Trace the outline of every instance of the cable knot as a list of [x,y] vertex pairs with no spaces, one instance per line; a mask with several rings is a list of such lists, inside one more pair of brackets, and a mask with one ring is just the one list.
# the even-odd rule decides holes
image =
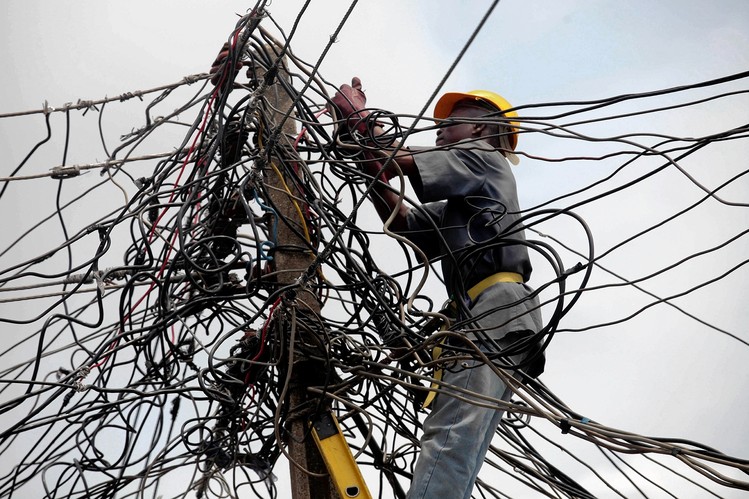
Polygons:
[[83,109],[83,116],[85,116],[88,111],[93,109],[98,112],[100,110],[96,106],[94,100],[84,100],[78,99],[75,107],[78,109]]
[[202,74],[198,74],[188,75],[184,77],[183,78],[183,83],[190,85],[206,77],[208,75],[205,73],[200,73]]
[[137,91],[131,92],[127,92],[123,94],[120,95],[119,100],[122,102],[133,98],[134,97],[138,97],[142,102],[143,100],[143,96],[142,98],[143,92],[139,90]]

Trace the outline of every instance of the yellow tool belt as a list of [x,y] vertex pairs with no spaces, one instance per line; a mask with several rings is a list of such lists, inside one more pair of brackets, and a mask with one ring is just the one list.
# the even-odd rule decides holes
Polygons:
[[[524,283],[522,275],[512,272],[499,272],[488,277],[482,280],[467,291],[467,294],[471,301],[475,301],[478,296],[491,286],[500,283]],[[435,382],[432,382],[430,390],[421,408],[427,409],[437,395],[438,383],[442,378],[442,369],[435,369],[434,376]],[[432,353],[433,360],[439,359],[442,353],[442,348],[440,344],[433,348]],[[443,324],[440,330],[445,330],[449,328],[449,324]],[[449,307],[454,307],[454,302]]]
[[520,274],[512,272],[499,272],[484,279],[475,285],[466,292],[468,296],[473,302],[483,292],[490,287],[498,283],[524,283],[523,278]]

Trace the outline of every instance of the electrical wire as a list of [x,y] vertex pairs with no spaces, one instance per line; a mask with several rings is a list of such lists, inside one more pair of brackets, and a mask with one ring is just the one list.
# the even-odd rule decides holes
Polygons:
[[[398,151],[393,145],[434,130],[422,120],[430,102],[415,117],[375,109],[371,116],[389,130],[384,138],[349,135],[325,109],[335,88],[319,74],[332,41],[313,64],[302,60],[292,51],[293,37],[308,8],[302,9],[287,35],[261,1],[237,23],[227,40],[228,55],[211,88],[206,74],[149,90],[52,109],[0,115],[4,120],[27,114],[43,114],[46,133],[4,181],[0,196],[47,175],[58,180],[53,212],[4,245],[0,275],[0,303],[35,301],[32,317],[11,309],[0,321],[28,333],[2,350],[0,415],[8,422],[0,433],[0,497],[279,497],[278,465],[289,460],[293,424],[332,409],[377,497],[402,497],[414,470],[425,413],[420,404],[434,382],[468,403],[507,411],[476,486],[474,497],[511,497],[492,477],[496,473],[528,493],[546,497],[677,496],[661,473],[692,491],[720,496],[722,488],[748,489],[749,462],[686,439],[645,436],[612,428],[573,411],[540,380],[519,380],[508,374],[519,367],[453,331],[434,332],[429,321],[443,315],[425,283],[446,280],[407,240],[367,220],[368,201],[379,179],[364,173],[361,164],[371,148]],[[520,134],[579,144],[580,155],[544,158],[530,150],[517,153],[537,161],[622,161],[596,181],[521,211],[519,224],[476,252],[511,243],[512,234],[522,229],[541,236],[523,243],[548,279],[535,285],[546,322],[536,336],[547,349],[556,334],[594,330],[627,322],[653,306],[667,304],[738,273],[747,260],[735,260],[666,294],[647,292],[653,301],[630,313],[592,323],[572,324],[570,318],[590,296],[621,287],[635,290],[708,255],[722,255],[742,244],[743,230],[636,277],[625,275],[610,264],[618,253],[710,203],[738,212],[747,206],[729,195],[746,169],[710,188],[683,165],[693,154],[747,139],[746,126],[726,126],[725,130],[697,138],[638,132],[599,137],[581,130],[584,126],[744,96],[749,90],[727,91],[722,86],[744,81],[749,74],[743,73],[680,87],[582,102],[521,105]],[[593,242],[595,231],[578,212],[644,186],[653,176],[675,172],[702,196],[670,214],[652,218],[645,229],[599,249]],[[433,370],[473,358],[492,367],[514,392],[511,403],[461,390],[434,378]],[[76,109],[97,114],[101,145],[108,160],[68,166],[68,142]],[[16,175],[57,131],[49,116],[65,111],[65,144],[60,165],[44,175]],[[140,106],[144,122],[113,144],[101,119],[105,105],[109,114],[118,106]],[[145,153],[146,144],[176,129],[179,143],[168,153]],[[74,211],[113,186],[118,197],[85,217]],[[664,106],[658,97],[707,89],[714,94]],[[294,372],[309,374],[305,401],[294,403]],[[456,346],[451,356],[433,361],[431,349],[446,337]],[[290,255],[304,259],[302,268],[286,269],[278,262]],[[480,335],[479,316],[456,327]],[[600,116],[624,102],[644,108]],[[79,172],[100,169],[107,178],[94,182]],[[403,204],[418,205],[406,192],[392,183]],[[596,464],[574,447],[603,453]],[[689,320],[723,332],[695,314],[684,313]],[[74,182],[88,182],[82,193],[65,191]],[[46,246],[25,252],[43,232]],[[240,65],[249,69],[245,84],[236,79]],[[357,2],[352,2],[335,33],[345,25]],[[165,107],[176,110],[159,119],[150,116]],[[471,254],[446,254],[458,265]],[[658,165],[630,173],[638,165],[658,160]],[[598,269],[613,273],[613,283],[602,278]],[[190,93],[186,87],[204,79],[204,85]],[[41,287],[60,291],[30,295]],[[739,333],[727,333],[746,346]],[[160,91],[149,103],[143,97]]]

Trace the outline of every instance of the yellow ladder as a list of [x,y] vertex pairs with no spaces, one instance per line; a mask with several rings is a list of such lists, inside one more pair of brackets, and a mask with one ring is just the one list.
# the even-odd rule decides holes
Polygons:
[[371,499],[371,495],[367,487],[360,470],[334,416],[331,412],[324,412],[311,422],[312,435],[341,498]]

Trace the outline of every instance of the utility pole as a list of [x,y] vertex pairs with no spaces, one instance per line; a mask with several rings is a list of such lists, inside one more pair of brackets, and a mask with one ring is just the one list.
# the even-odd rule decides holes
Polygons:
[[[325,464],[308,428],[309,414],[299,410],[312,404],[307,389],[320,374],[319,364],[305,357],[304,349],[295,347],[305,344],[314,344],[314,341],[305,341],[305,337],[315,332],[307,326],[318,321],[308,320],[298,324],[295,344],[289,347],[295,350],[288,395],[288,450],[290,458],[290,474],[293,499],[336,499],[338,495],[331,484]],[[270,165],[265,171],[266,185],[271,202],[277,213],[277,243],[273,255],[278,285],[282,287],[293,284],[305,274],[315,259],[309,248],[309,242],[299,235],[305,233],[306,221],[303,217],[303,204],[293,182],[284,175],[283,159],[272,153]],[[262,116],[268,120],[267,127],[280,137],[277,143],[285,144],[285,137],[294,137],[297,133],[293,113],[281,124],[283,117],[292,107],[292,101],[280,81],[291,81],[284,60],[273,80],[263,94],[269,107]],[[308,290],[298,290],[295,305],[298,317],[314,318],[320,314],[321,305],[316,295]],[[265,71],[256,67],[256,76],[260,81],[265,75]],[[268,54],[276,54],[275,46],[270,45],[266,47]]]

